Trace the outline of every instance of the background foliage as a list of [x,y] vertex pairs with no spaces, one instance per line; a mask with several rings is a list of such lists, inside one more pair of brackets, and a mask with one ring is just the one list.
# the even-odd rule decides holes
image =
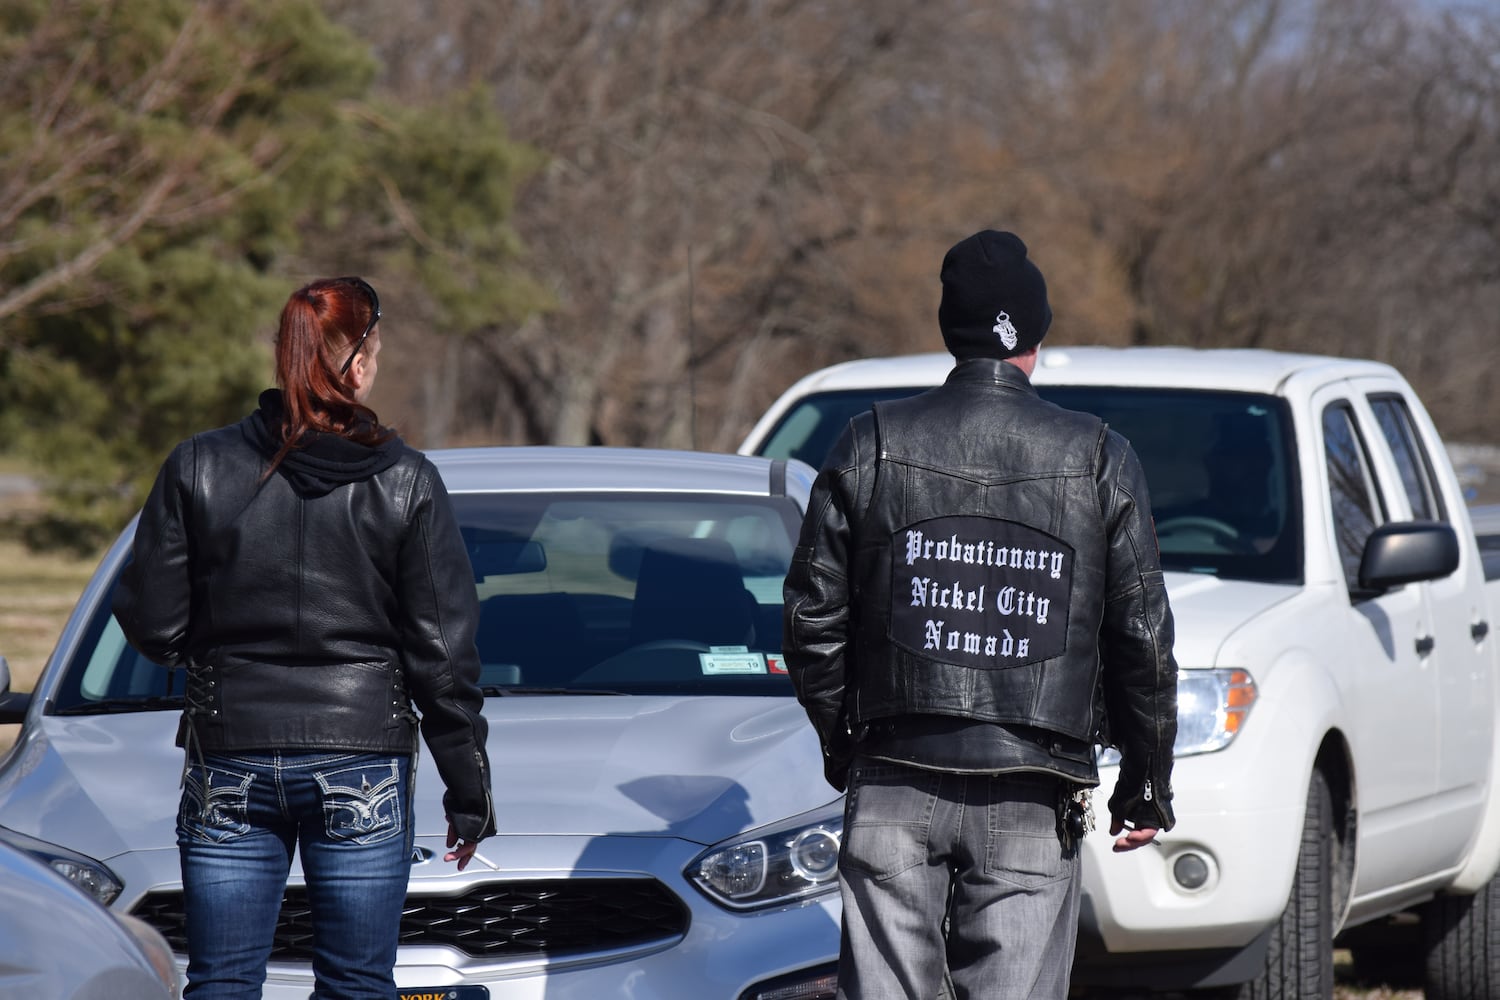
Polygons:
[[515,219],[534,269],[555,293],[557,309],[475,334],[454,362],[454,420],[429,426],[435,438],[733,446],[777,391],[810,367],[851,356],[942,348],[935,327],[938,261],[951,243],[984,225],[1018,230],[1050,278],[1057,319],[1048,342],[1270,347],[1375,357],[1396,364],[1415,381],[1450,437],[1490,441],[1498,412],[1492,366],[1472,362],[1492,353],[1500,208],[1495,162],[1500,10],[1493,6],[1395,0],[882,0],[714,0],[527,3],[375,0],[351,6],[382,62],[384,87],[423,98],[458,87],[485,88],[516,136],[550,155],[547,166],[521,189]]
[[937,262],[951,243],[986,225],[1021,232],[1049,278],[1056,317],[1048,342],[1266,347],[1385,359],[1412,378],[1451,440],[1491,442],[1500,413],[1492,325],[1500,311],[1499,10],[1493,4],[1402,0],[815,0],[269,0],[0,0],[0,431],[47,472],[61,536],[75,541],[117,526],[175,439],[240,415],[269,377],[265,346],[285,294],[311,276],[362,272],[382,289],[386,338],[376,408],[420,447],[480,443],[599,443],[732,448],[775,394],[808,369],[847,357],[937,349]]
[[433,319],[455,333],[533,310],[542,300],[513,272],[514,238],[506,226],[515,185],[539,160],[508,138],[492,106],[473,95],[451,94],[429,105],[394,101],[374,89],[379,66],[367,46],[308,0],[214,3],[167,0],[6,2],[0,20],[0,254],[0,426],[10,447],[43,471],[54,504],[28,527],[33,539],[88,548],[116,530],[142,497],[167,449],[190,432],[239,419],[269,380],[269,336],[288,291],[312,277],[334,273],[397,271],[430,295]]

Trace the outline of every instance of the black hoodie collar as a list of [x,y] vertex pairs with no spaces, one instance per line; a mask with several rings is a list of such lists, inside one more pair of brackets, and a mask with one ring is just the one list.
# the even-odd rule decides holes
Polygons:
[[[325,495],[340,486],[365,480],[393,466],[400,458],[405,445],[397,435],[375,445],[365,445],[335,434],[310,430],[303,435],[296,446],[287,452],[276,471],[286,479],[300,495],[312,497]],[[281,448],[285,412],[281,390],[268,388],[259,396],[259,408],[241,422],[242,432],[249,443],[269,462]]]

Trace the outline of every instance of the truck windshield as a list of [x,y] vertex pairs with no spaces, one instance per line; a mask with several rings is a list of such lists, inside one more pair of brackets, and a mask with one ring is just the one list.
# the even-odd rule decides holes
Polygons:
[[[1067,408],[1094,413],[1130,441],[1145,467],[1164,569],[1263,582],[1300,583],[1302,571],[1302,534],[1295,446],[1285,402],[1277,397],[1254,393],[1143,388],[1041,385],[1037,390],[1045,398]],[[850,419],[878,401],[915,394],[928,386],[815,393],[797,403],[767,437],[757,452],[773,458],[796,457],[818,468]]]

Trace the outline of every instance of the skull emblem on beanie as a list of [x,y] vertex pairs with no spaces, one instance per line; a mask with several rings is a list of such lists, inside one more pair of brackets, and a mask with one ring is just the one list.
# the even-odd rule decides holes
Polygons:
[[1025,353],[1037,346],[1047,332],[1052,317],[1042,273],[1028,257],[1026,245],[1013,233],[985,229],[954,245],[945,256],[941,268],[942,296],[939,312],[939,323],[946,347],[959,360],[982,357],[1003,359]]
[[1007,351],[1014,350],[1018,343],[1018,332],[1009,319],[1008,314],[1002,311],[996,317],[996,325],[992,328]]

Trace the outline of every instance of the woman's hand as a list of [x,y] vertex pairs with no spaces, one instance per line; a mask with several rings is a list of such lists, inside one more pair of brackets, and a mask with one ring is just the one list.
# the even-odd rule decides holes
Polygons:
[[460,843],[456,830],[450,820],[446,840],[446,845],[450,850],[443,856],[446,862],[457,862],[457,870],[463,871],[473,856],[477,848],[477,841]]

